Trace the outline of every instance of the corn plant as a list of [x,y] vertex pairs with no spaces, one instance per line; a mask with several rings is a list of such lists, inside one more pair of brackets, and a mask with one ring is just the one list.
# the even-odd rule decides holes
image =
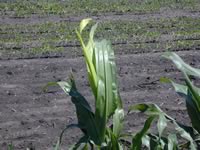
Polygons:
[[[80,128],[84,135],[80,139],[72,148],[75,149],[81,147],[84,149],[94,149],[92,148],[101,149],[121,149],[122,145],[120,141],[121,132],[123,127],[124,111],[122,108],[122,104],[120,96],[118,91],[118,87],[116,77],[116,65],[114,59],[114,52],[111,47],[111,43],[106,40],[97,41],[99,40],[94,40],[94,33],[97,27],[97,24],[93,25],[90,31],[89,36],[87,43],[85,41],[82,36],[82,32],[91,20],[92,19],[85,19],[81,21],[79,29],[75,30],[82,47],[87,69],[89,83],[94,97],[95,103],[95,111],[93,112],[90,105],[87,101],[76,88],[75,81],[72,76],[69,82],[64,82],[50,83],[47,85],[53,85],[57,84],[63,89],[65,93],[71,96],[71,100],[76,107],[76,111],[78,122],[77,124],[68,125],[61,134],[55,149],[59,149],[64,131],[71,127],[76,127]],[[108,121],[112,118],[112,125],[108,127]]]
[[14,147],[12,143],[10,144],[9,144],[7,149],[10,150],[14,150]]
[[[162,56],[172,61],[180,71],[184,74],[185,78],[185,85],[179,84],[174,82],[170,79],[166,78],[161,78],[161,82],[167,82],[172,84],[176,92],[181,96],[185,98],[186,106],[189,117],[190,117],[192,126],[187,126],[178,122],[174,119],[162,111],[157,105],[153,104],[140,104],[131,106],[129,111],[138,110],[148,115],[149,116],[144,125],[143,129],[135,135],[133,137],[132,142],[135,143],[132,147],[133,150],[141,149],[142,144],[149,149],[172,150],[184,149],[199,150],[200,148],[200,89],[195,86],[191,81],[190,76],[200,77],[200,69],[193,68],[184,62],[176,53],[171,52],[167,52]],[[154,119],[157,119],[157,124],[158,134],[149,133],[148,131]],[[175,128],[175,132],[171,133],[163,134],[163,133],[169,124],[173,124]],[[185,142],[180,142],[177,137],[181,137]]]

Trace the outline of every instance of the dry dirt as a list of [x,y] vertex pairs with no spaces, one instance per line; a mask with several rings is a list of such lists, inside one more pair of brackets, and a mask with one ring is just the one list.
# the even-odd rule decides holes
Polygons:
[[[89,102],[94,103],[87,80],[85,65],[81,55],[76,57],[67,54],[63,57],[53,58],[44,57],[39,59],[16,59],[0,60],[0,145],[1,149],[5,149],[8,143],[12,142],[16,150],[21,150],[26,148],[45,149],[52,149],[61,131],[67,124],[76,123],[76,118],[74,108],[70,100],[70,97],[65,95],[59,87],[51,88],[46,94],[42,90],[43,86],[50,81],[55,81],[66,80],[70,73],[70,70],[73,69],[77,85],[82,94],[88,98]],[[160,77],[172,77],[180,82],[183,79],[180,73],[175,68],[172,63],[161,57],[162,51],[139,53],[141,52],[134,53],[134,49],[124,50],[123,46],[117,52],[116,59],[118,71],[118,76],[119,86],[125,110],[132,104],[147,102],[152,102],[157,104],[166,112],[174,117],[181,122],[189,123],[183,100],[177,96],[171,86],[162,84],[158,81]],[[144,120],[141,114],[133,114],[127,115],[125,122],[125,131],[130,132],[134,132],[142,127]],[[186,62],[196,67],[200,67],[200,54],[198,48],[194,49],[177,51],[178,54],[183,57]],[[169,16],[166,11],[155,14],[144,14],[140,15],[132,14],[128,14],[127,18],[119,17],[123,19],[133,19],[137,18],[144,20],[150,17],[155,17],[159,18],[171,16],[176,18],[176,12],[172,14],[169,10]],[[80,135],[79,130],[73,129],[65,133],[64,142],[65,149],[73,142],[77,140]],[[17,18],[0,18],[1,23],[19,23],[28,21],[26,18],[18,20],[13,20]],[[177,16],[184,16],[199,17],[199,14],[190,12],[189,13],[178,11]],[[104,19],[117,18],[116,14],[104,14]],[[39,18],[35,17],[33,21],[40,22]],[[75,17],[74,20],[79,20],[79,18]],[[56,21],[55,18],[50,21]]]

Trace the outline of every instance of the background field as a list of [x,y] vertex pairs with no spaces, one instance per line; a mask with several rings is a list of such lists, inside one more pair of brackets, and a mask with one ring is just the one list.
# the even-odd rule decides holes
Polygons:
[[[87,80],[85,67],[80,46],[76,38],[75,29],[78,25],[80,20],[87,17],[93,18],[95,22],[99,22],[99,27],[97,31],[96,38],[100,39],[105,38],[111,40],[115,51],[118,70],[118,76],[121,94],[126,110],[130,104],[134,104],[140,102],[153,102],[157,104],[169,114],[174,116],[177,120],[189,123],[187,115],[185,111],[184,101],[178,97],[169,85],[164,85],[159,82],[159,78],[165,76],[174,78],[182,82],[182,77],[172,64],[159,56],[166,50],[176,51],[180,55],[191,65],[200,68],[200,0],[194,0],[97,0],[64,0],[60,1],[52,0],[29,1],[23,0],[0,0],[0,111],[0,147],[5,148],[12,141],[16,149],[23,149],[32,147],[38,149],[52,149],[61,130],[68,124],[76,121],[74,108],[68,97],[58,88],[53,88],[47,93],[42,92],[42,88],[48,81],[58,81],[67,79],[72,68],[80,90],[92,103],[94,102],[89,89]],[[133,132],[142,127],[144,121],[140,114],[132,114],[127,116],[125,130],[129,132]],[[66,148],[74,141],[76,141],[79,134],[79,130],[71,130],[66,133],[64,142]]]

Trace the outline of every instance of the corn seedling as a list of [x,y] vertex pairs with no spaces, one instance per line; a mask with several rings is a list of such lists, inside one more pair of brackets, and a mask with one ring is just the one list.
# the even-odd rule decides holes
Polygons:
[[[97,27],[97,23],[93,26],[92,26],[87,44],[84,43],[85,39],[82,38],[82,33],[85,28],[92,19],[83,19],[80,24],[80,28],[76,30],[77,35],[82,47],[85,60],[87,68],[89,83],[95,100],[95,111],[93,112],[89,104],[85,98],[79,93],[76,87],[75,81],[72,76],[69,82],[65,82],[49,83],[49,85],[57,84],[63,89],[65,93],[71,96],[71,99],[74,104],[76,108],[76,112],[78,120],[78,123],[75,125],[70,125],[66,127],[61,134],[55,149],[59,149],[64,131],[69,128],[74,127],[80,128],[84,135],[73,147],[73,149],[77,149],[81,146],[85,149],[93,148],[102,149],[121,149],[122,145],[119,140],[121,134],[122,126],[123,128],[124,111],[122,108],[122,104],[118,89],[116,77],[116,65],[114,59],[114,52],[111,47],[111,43],[106,40],[99,41],[94,39],[94,33]],[[112,118],[113,120],[111,127],[107,125],[108,121]]]

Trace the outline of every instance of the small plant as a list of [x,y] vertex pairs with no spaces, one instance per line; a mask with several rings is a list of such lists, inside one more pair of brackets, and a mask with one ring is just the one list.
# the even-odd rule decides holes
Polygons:
[[[74,80],[72,76],[69,82],[65,82],[49,83],[49,85],[53,85],[58,84],[64,91],[64,92],[70,95],[72,101],[76,107],[76,111],[78,122],[76,125],[70,125],[66,127],[61,134],[60,138],[55,148],[55,149],[59,149],[64,131],[71,127],[76,127],[80,128],[84,135],[73,147],[73,150],[83,146],[83,149],[94,149],[92,148],[101,149],[121,149],[123,144],[120,141],[121,133],[123,125],[124,113],[120,96],[118,91],[118,87],[116,77],[116,65],[114,59],[114,52],[111,47],[111,43],[109,41],[105,40],[100,41],[94,40],[94,33],[97,27],[97,23],[93,26],[92,26],[87,44],[83,41],[86,40],[82,38],[82,33],[85,28],[92,19],[83,19],[80,24],[80,28],[76,32],[81,44],[83,51],[87,68],[89,82],[95,101],[95,111],[93,112],[89,104],[85,98],[78,92],[78,91]],[[111,118],[113,120],[111,125],[109,127],[108,122]]]
[[7,149],[10,150],[14,150],[14,147],[12,143],[10,144],[9,144]]

